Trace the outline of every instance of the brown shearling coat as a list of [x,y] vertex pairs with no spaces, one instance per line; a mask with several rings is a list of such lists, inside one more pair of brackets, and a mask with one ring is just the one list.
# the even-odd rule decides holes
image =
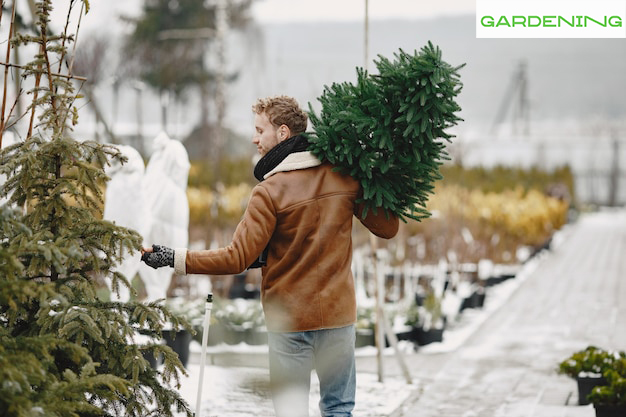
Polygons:
[[[229,274],[240,273],[252,263],[269,243],[267,263],[262,270],[263,275],[261,293],[268,331],[304,331],[347,326],[356,321],[356,302],[354,281],[351,270],[352,248],[352,218],[363,210],[355,203],[361,187],[352,177],[333,171],[333,166],[321,163],[308,152],[301,152],[308,163],[280,166],[253,189],[246,211],[233,236],[232,243],[223,249],[184,251],[176,267],[178,273]],[[378,210],[376,216],[371,210],[361,222],[374,234],[383,238],[392,238],[398,231],[398,218]]]

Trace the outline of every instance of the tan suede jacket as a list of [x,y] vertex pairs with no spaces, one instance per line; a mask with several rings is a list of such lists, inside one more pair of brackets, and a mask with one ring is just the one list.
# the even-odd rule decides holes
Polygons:
[[[351,270],[352,248],[351,232],[353,215],[360,214],[362,208],[354,204],[361,187],[353,178],[333,171],[332,165],[323,164],[307,151],[290,155],[260,183],[253,190],[242,220],[237,227],[230,245],[222,249],[189,251],[182,249],[175,250],[175,266],[177,273],[234,274],[244,271],[259,255],[269,243],[268,263],[262,269],[262,300],[268,331],[304,331],[347,326],[356,321],[356,302],[354,282]],[[398,228],[398,218],[378,210],[377,216],[370,211],[361,222],[374,234],[383,238],[390,238],[396,235]]]

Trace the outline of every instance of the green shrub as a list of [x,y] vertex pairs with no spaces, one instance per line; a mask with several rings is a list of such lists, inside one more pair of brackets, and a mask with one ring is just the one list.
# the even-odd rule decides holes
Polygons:
[[[594,346],[589,346],[584,350],[576,352],[559,364],[559,373],[575,378],[582,373],[589,373],[603,375],[607,370],[611,370],[615,362],[619,360],[621,355],[623,361],[623,352],[617,354],[599,348]],[[622,363],[621,367],[624,367]]]
[[626,379],[623,374],[624,366],[624,359],[623,357],[616,362],[621,363],[620,367],[622,372],[621,374],[617,370],[611,369],[606,370],[603,374],[608,383],[607,385],[594,387],[591,393],[588,397],[589,401],[595,405],[612,406],[626,406]]

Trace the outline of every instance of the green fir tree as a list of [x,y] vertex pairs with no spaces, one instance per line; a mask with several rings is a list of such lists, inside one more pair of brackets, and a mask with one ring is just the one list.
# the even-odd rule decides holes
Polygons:
[[[142,238],[135,232],[102,219],[103,191],[107,179],[103,168],[113,160],[124,160],[115,147],[72,139],[72,126],[78,121],[75,103],[78,98],[70,68],[64,64],[75,36],[65,32],[60,35],[49,34],[47,24],[52,6],[52,0],[37,2],[37,33],[13,35],[12,46],[20,44],[38,52],[32,61],[24,66],[23,79],[31,81],[30,127],[20,142],[0,150],[0,174],[6,175],[6,182],[0,188],[0,197],[9,199],[0,211],[0,416],[34,416],[171,416],[176,411],[191,415],[190,409],[175,388],[184,369],[176,354],[161,343],[161,331],[168,320],[175,326],[182,324],[159,303],[121,303],[102,300],[97,295],[97,279],[110,276],[114,286],[129,285],[128,278],[112,271],[124,253],[134,252],[137,257]],[[154,370],[144,358],[144,354],[164,355],[164,366]],[[82,2],[72,0],[70,7]]]
[[425,206],[429,196],[433,191],[435,181],[441,178],[438,167],[447,159],[446,144],[453,136],[445,131],[462,120],[455,114],[461,110],[455,100],[462,87],[458,71],[463,66],[453,67],[442,60],[440,49],[430,43],[412,55],[400,50],[392,61],[380,55],[375,63],[379,74],[371,74],[358,67],[356,84],[345,82],[326,86],[319,100],[322,106],[321,113],[317,115],[310,104],[309,115],[316,134],[310,135],[311,151],[322,160],[328,161],[360,181],[363,189],[362,199],[367,204],[363,213],[382,207],[404,219],[409,218],[420,220],[430,215]]

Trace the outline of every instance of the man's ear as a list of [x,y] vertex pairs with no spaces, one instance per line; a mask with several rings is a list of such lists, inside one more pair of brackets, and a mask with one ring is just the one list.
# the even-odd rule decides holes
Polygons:
[[284,124],[280,126],[278,130],[279,132],[279,137],[281,141],[284,140],[288,139],[291,135],[289,127],[286,125]]

